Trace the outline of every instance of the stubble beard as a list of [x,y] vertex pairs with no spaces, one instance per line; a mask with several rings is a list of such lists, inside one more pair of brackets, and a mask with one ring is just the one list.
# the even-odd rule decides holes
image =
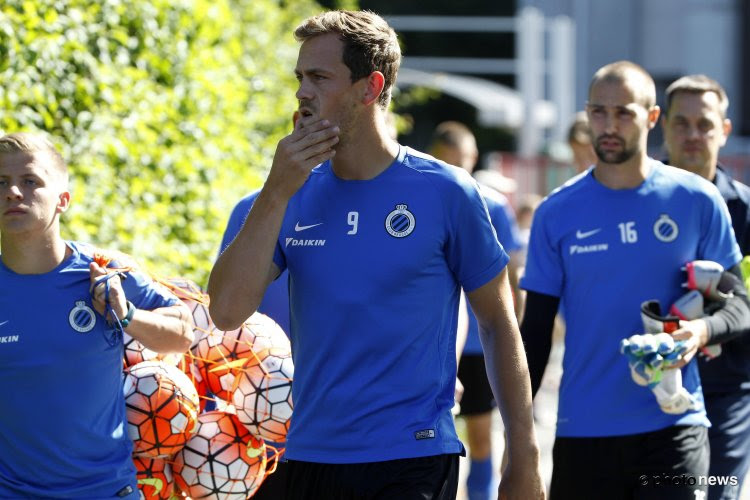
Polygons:
[[635,156],[638,151],[637,147],[627,148],[624,141],[620,141],[623,145],[623,149],[620,151],[605,151],[599,146],[598,141],[594,146],[594,150],[599,161],[609,164],[621,164],[626,162]]

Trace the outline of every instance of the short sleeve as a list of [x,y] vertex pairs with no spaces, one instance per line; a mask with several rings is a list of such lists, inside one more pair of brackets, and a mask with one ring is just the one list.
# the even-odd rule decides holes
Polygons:
[[497,233],[498,239],[505,251],[509,253],[521,249],[523,245],[521,239],[514,212],[511,206],[507,203],[498,203],[490,204],[488,201],[488,205],[491,221]]
[[253,204],[259,193],[258,190],[239,201],[232,211],[231,213],[223,236],[219,253],[220,254],[225,250],[234,239],[241,229]]
[[180,301],[177,297],[165,287],[155,282],[148,276],[140,271],[133,270],[126,273],[127,278],[122,281],[122,286],[128,300],[134,304],[136,308],[141,309],[149,310],[176,305]]
[[447,258],[449,266],[465,291],[470,292],[482,286],[497,276],[508,263],[509,258],[498,241],[490,220],[487,205],[481,195],[475,181],[466,173],[466,177],[458,176],[460,189],[456,191],[454,201],[446,200],[447,217],[450,222],[449,237],[447,248]]
[[553,296],[561,297],[564,279],[563,264],[556,243],[551,236],[551,228],[555,222],[550,220],[548,207],[544,203],[538,208],[532,224],[526,264],[523,276],[520,283],[520,287],[526,290]]

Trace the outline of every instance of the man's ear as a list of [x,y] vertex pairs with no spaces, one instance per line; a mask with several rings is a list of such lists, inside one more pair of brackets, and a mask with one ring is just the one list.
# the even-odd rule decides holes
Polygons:
[[57,207],[57,212],[60,214],[64,213],[69,208],[71,196],[69,191],[64,191],[60,193],[58,202]]
[[377,101],[383,91],[385,80],[384,76],[380,71],[375,71],[366,77],[366,83],[365,92],[362,99],[363,104],[369,105]]
[[648,129],[652,129],[658,122],[661,111],[659,105],[655,105],[648,109]]
[[722,122],[723,139],[720,145],[722,147],[725,145],[728,138],[731,133],[732,129],[732,123],[730,119],[729,118],[725,118]]

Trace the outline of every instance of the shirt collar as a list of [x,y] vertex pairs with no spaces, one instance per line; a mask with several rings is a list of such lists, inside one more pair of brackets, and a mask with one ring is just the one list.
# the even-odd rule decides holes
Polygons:
[[721,165],[717,165],[716,172],[713,182],[719,190],[722,196],[726,200],[734,199],[738,198],[738,194],[732,182],[731,176],[725,171]]

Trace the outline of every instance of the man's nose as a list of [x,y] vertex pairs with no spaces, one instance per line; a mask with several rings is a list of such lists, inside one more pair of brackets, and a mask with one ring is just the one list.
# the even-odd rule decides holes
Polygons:
[[7,198],[10,199],[22,199],[23,195],[19,187],[15,184],[11,184],[8,189],[7,192]]
[[311,98],[310,86],[307,84],[305,78],[300,81],[299,87],[295,95],[298,100],[309,99]]
[[688,125],[687,136],[690,139],[698,139],[703,135],[698,127],[693,125]]
[[617,122],[616,117],[614,113],[607,113],[605,119],[605,133],[611,134],[617,131]]

